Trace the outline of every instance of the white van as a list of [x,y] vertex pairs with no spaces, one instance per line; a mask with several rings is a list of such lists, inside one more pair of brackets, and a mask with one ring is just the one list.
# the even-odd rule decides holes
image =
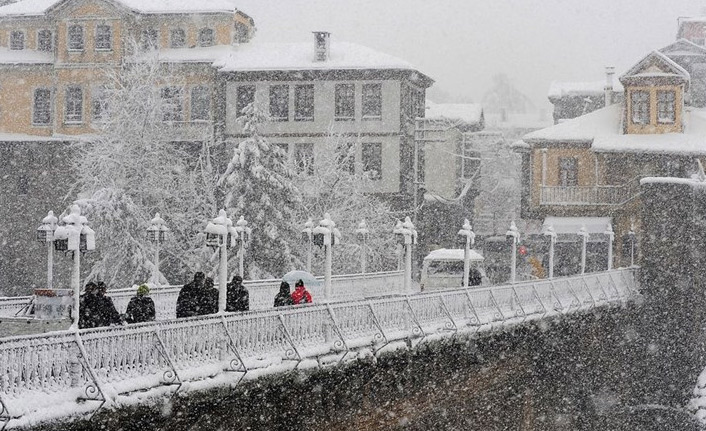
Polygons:
[[[428,254],[424,259],[421,276],[420,287],[422,291],[426,291],[456,288],[461,288],[463,280],[464,258],[464,249],[437,249]],[[485,272],[482,263],[485,259],[481,254],[474,250],[470,250],[470,266],[472,274],[474,269],[479,270],[483,285],[489,284]]]

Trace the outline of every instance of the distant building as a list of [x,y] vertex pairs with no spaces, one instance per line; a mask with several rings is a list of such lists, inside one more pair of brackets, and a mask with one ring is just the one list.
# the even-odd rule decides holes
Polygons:
[[623,88],[619,83],[613,84],[613,68],[607,68],[606,75],[606,81],[576,82],[565,82],[553,81],[550,85],[548,96],[549,100],[554,106],[553,114],[554,124],[592,112],[605,106],[614,103],[620,102],[623,94]]

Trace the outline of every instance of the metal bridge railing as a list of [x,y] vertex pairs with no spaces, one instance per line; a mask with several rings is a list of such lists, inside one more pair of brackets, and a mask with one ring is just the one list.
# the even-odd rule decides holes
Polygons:
[[471,336],[483,331],[498,330],[509,325],[601,307],[624,305],[639,295],[633,269],[621,269],[608,272],[476,289],[461,289],[298,306],[113,327],[0,339],[0,425],[22,426],[39,417],[45,420],[61,414],[97,411],[106,402],[119,404],[133,392],[153,391],[157,393],[175,394],[187,380],[192,388],[236,384],[252,370],[261,369],[255,375],[297,367],[305,361],[316,360],[319,365],[377,352],[395,340],[412,343],[464,334]]

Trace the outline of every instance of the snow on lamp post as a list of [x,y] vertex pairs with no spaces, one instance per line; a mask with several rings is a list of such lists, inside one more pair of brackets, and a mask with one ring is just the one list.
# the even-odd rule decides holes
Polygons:
[[410,218],[411,217],[406,217],[404,222],[398,222],[393,232],[397,237],[399,242],[404,245],[405,259],[404,290],[405,294],[411,294],[412,275],[411,277],[412,269],[412,246],[417,243],[417,232]]
[[81,211],[79,206],[75,204],[71,206],[69,215],[62,218],[63,225],[57,227],[54,233],[54,246],[57,251],[72,252],[73,258],[73,266],[71,276],[71,287],[73,291],[74,304],[72,308],[72,329],[78,329],[80,294],[80,259],[81,253],[95,250],[95,232],[88,226],[86,217],[81,215]]
[[518,230],[514,220],[511,223],[510,229],[506,233],[507,238],[512,238],[511,264],[511,274],[510,283],[514,284],[516,281],[516,274],[517,260],[516,256],[517,252],[517,245],[520,239],[520,234]]
[[219,275],[219,295],[218,310],[220,314],[224,313],[226,308],[227,280],[227,249],[230,244],[229,238],[229,234],[234,233],[231,219],[227,217],[226,211],[221,209],[218,216],[208,223],[205,230],[206,234],[206,242],[208,246],[214,249],[220,249]]
[[464,250],[464,263],[463,286],[465,288],[467,288],[469,284],[470,258],[470,252],[471,248],[474,244],[475,240],[475,234],[472,230],[472,228],[468,219],[465,219],[461,229],[457,234],[463,238],[465,237],[464,242],[465,243]]
[[549,276],[548,274],[549,279],[552,279],[554,274],[554,264],[555,244],[557,239],[557,235],[552,225],[548,225],[543,235],[549,236],[549,259],[548,266]]
[[161,244],[165,241],[166,235],[170,230],[166,225],[165,221],[161,217],[158,211],[150,222],[150,225],[147,229],[147,236],[148,240],[155,244],[155,254],[152,278],[152,282],[157,285],[160,285],[160,272],[159,268],[160,262],[160,250]]
[[634,266],[634,260],[636,236],[634,224],[635,223],[631,221],[630,232],[629,230],[628,234],[630,241],[630,262],[631,267]]
[[54,233],[57,227],[57,223],[58,219],[54,216],[53,211],[49,211],[47,216],[42,221],[42,225],[37,230],[37,240],[41,243],[45,243],[47,247],[47,287],[49,290],[53,289],[53,247]]
[[613,252],[614,232],[611,224],[609,223],[606,228],[605,234],[608,236],[608,256],[607,269],[608,271],[612,270],[613,266]]
[[311,218],[308,218],[307,222],[304,224],[305,228],[301,231],[302,235],[302,240],[307,243],[307,272],[311,272],[312,249],[314,224]]
[[325,213],[324,218],[319,222],[319,226],[315,227],[312,232],[314,244],[324,247],[326,256],[325,265],[325,275],[324,298],[327,302],[331,299],[332,292],[331,276],[332,270],[332,246],[335,245],[337,238],[340,242],[340,233],[335,224],[331,219],[329,213]]
[[360,257],[361,269],[361,273],[364,274],[366,273],[367,256],[367,246],[366,242],[368,238],[370,232],[364,219],[363,219],[358,226],[359,227],[355,230],[357,237],[361,244],[361,253]]
[[239,273],[242,278],[244,275],[244,256],[245,248],[246,244],[250,241],[251,235],[251,228],[247,226],[248,222],[244,218],[244,216],[240,216],[239,220],[236,223],[234,230],[236,232],[239,249]]
[[586,225],[582,225],[580,229],[577,233],[582,239],[581,258],[581,274],[585,274],[586,262],[586,255],[587,243],[589,236],[589,234],[585,226]]

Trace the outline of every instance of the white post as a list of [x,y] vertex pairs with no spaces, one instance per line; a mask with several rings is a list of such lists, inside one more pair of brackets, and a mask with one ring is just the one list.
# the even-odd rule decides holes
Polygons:
[[155,263],[153,268],[152,281],[155,285],[160,285],[160,268],[159,270],[160,264],[160,244],[158,241],[155,246]]
[[630,230],[628,233],[630,240],[630,248],[631,246],[630,255],[630,262],[631,267],[634,266],[634,261],[635,241],[635,237],[634,222],[631,222],[631,225]]
[[412,251],[411,242],[412,241],[408,242],[409,235],[405,239],[405,280],[404,287],[406,295],[411,293],[412,275]]
[[53,250],[54,246],[53,241],[58,219],[54,216],[53,211],[49,211],[46,217],[42,221],[42,225],[37,230],[37,238],[39,242],[44,242],[47,247],[47,288],[52,291],[53,287]]
[[398,221],[392,233],[397,234],[404,244],[405,275],[404,273],[404,290],[405,294],[411,294],[412,278],[412,245],[417,243],[417,232],[410,218],[411,217],[406,217],[404,223]]
[[332,293],[332,283],[331,279],[332,273],[332,256],[331,233],[326,233],[324,239],[324,243],[326,256],[325,269],[325,299],[327,302],[331,299]]
[[614,232],[610,223],[607,226],[605,233],[608,237],[608,255],[607,270],[609,271],[613,269],[613,248],[614,236]]
[[510,283],[513,284],[516,282],[516,272],[517,260],[516,256],[517,252],[517,246],[519,239],[519,232],[513,219],[510,228],[505,235],[512,237],[511,266],[511,274]]
[[[221,209],[218,216],[208,223],[205,230],[207,237],[207,244],[211,247],[218,247],[220,251],[218,285],[219,293],[218,308],[218,313],[223,314],[226,309],[227,281],[227,248],[235,244],[229,244],[229,235],[236,235],[237,233],[234,228],[231,220],[224,209]],[[233,237],[230,241],[234,241]]]
[[548,225],[545,232],[545,235],[549,236],[550,240],[549,253],[549,261],[548,265],[549,273],[548,278],[551,279],[553,278],[554,270],[554,258],[555,246],[557,235],[552,225]]
[[47,288],[51,291],[53,288],[53,249],[54,247],[52,242],[47,242]]
[[155,256],[153,268],[152,281],[156,285],[160,286],[160,252],[161,244],[164,240],[166,235],[170,230],[166,225],[165,221],[160,216],[158,211],[150,222],[150,225],[147,230],[148,239],[155,244]]
[[340,241],[340,232],[335,227],[335,223],[331,220],[330,216],[327,212],[316,228],[312,231],[314,235],[323,235],[323,244],[325,248],[326,261],[325,262],[325,275],[324,297],[327,302],[332,298],[332,284],[331,280],[332,266],[332,247],[338,237]]
[[224,313],[226,309],[227,287],[227,243],[226,245],[227,238],[227,234],[223,236],[223,240],[220,249],[219,276],[219,299],[218,310],[220,314]]
[[78,329],[79,319],[80,293],[80,250],[73,250],[73,266],[71,276],[71,284],[73,292],[74,299],[73,316],[73,325]]
[[586,254],[587,242],[589,235],[584,224],[581,228],[577,234],[582,237],[581,261],[581,275],[585,274],[586,262]]
[[464,258],[464,266],[463,283],[463,287],[466,288],[469,286],[470,256],[470,250],[474,242],[475,238],[475,234],[472,230],[472,228],[468,219],[465,219],[461,230],[457,234],[465,237]]
[[369,232],[365,220],[363,219],[356,230],[356,234],[361,242],[361,253],[360,257],[361,263],[361,273],[364,274],[366,273],[367,255],[366,242]]

